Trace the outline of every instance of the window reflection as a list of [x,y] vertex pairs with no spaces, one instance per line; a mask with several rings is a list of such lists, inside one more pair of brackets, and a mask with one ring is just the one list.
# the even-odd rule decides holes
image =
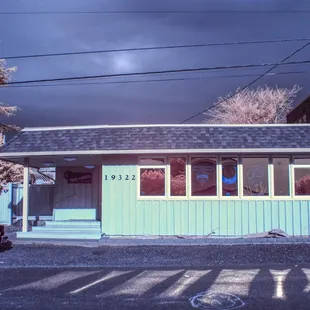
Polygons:
[[243,158],[243,176],[244,196],[264,196],[269,195],[268,184],[268,158]]
[[310,168],[296,168],[294,169],[295,179],[295,195],[301,196],[302,195],[310,195]]
[[217,196],[217,187],[216,162],[216,158],[192,158],[191,163],[191,196]]
[[222,161],[222,195],[225,196],[238,196],[238,184],[237,165],[238,161],[237,158],[223,158]]
[[141,168],[140,171],[140,195],[143,196],[164,196],[165,194],[165,169],[161,168],[162,169],[156,168]]
[[173,196],[185,196],[186,194],[186,158],[184,157],[172,157],[174,158],[170,158],[170,195]]

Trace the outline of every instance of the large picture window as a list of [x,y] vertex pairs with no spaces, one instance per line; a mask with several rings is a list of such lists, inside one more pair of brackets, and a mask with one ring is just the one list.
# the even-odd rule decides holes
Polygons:
[[191,196],[217,196],[217,174],[216,170],[217,166],[216,158],[191,158]]
[[[242,157],[240,162],[238,156],[201,156],[197,155],[193,156],[180,155],[172,156],[167,155],[153,156],[148,157],[144,156],[139,157],[139,164],[137,170],[138,187],[137,190],[138,198],[179,199],[209,199],[206,197],[222,199],[233,197],[246,200],[255,199],[259,197],[266,199],[305,199],[305,196],[310,196],[310,156],[298,157],[291,162],[291,157],[287,155],[268,156],[264,155],[256,157],[249,155]],[[220,160],[221,166],[218,165],[218,160]]]
[[310,166],[305,168],[303,167],[294,167],[294,171],[295,189],[295,195],[298,196],[303,196],[305,195],[310,196]]
[[186,196],[186,157],[171,157],[170,160],[170,196]]
[[288,196],[290,195],[289,186],[289,169],[290,159],[288,158],[273,158],[274,176],[274,195],[277,196]]
[[238,196],[238,172],[237,174],[238,168],[237,169],[238,164],[238,159],[236,158],[231,158],[226,157],[222,158],[222,196]]
[[243,166],[243,186],[244,196],[269,196],[268,181],[268,163],[269,161],[267,157],[265,158],[243,158],[242,162]]
[[147,168],[140,168],[140,196],[165,196],[165,168],[149,168],[145,167]]

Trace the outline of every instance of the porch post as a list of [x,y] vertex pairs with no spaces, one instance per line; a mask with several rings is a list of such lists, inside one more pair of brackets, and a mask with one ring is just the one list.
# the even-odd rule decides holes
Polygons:
[[24,161],[23,181],[23,215],[22,232],[27,232],[28,230],[28,214],[29,194],[29,160],[27,157]]

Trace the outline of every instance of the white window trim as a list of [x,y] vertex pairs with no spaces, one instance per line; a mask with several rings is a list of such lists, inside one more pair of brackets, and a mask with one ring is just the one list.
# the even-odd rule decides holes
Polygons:
[[[188,199],[188,168],[187,170],[188,164],[188,156],[184,155],[178,155],[174,156],[169,156],[167,160],[167,193],[167,200],[183,200]],[[186,195],[182,196],[172,196],[171,193],[171,183],[170,185],[171,179],[171,174],[170,159],[173,158],[185,158],[185,177],[186,187]]]
[[[237,155],[233,154],[217,155],[208,154],[196,155],[191,155],[177,154],[172,156],[161,156],[157,155],[153,156],[139,156],[137,168],[137,196],[138,200],[179,200],[183,201],[188,200],[193,201],[197,200],[214,201],[221,201],[240,200],[244,201],[267,200],[272,201],[283,200],[287,201],[294,200],[310,200],[310,195],[300,196],[295,196],[295,181],[294,168],[310,168],[310,164],[295,164],[295,158],[305,158],[310,157],[309,155],[301,155],[267,154],[261,155],[249,154]],[[192,189],[191,178],[191,162],[193,158],[216,158],[217,186],[217,195],[213,196],[192,196],[191,193]],[[245,196],[243,192],[243,158],[268,158],[268,184],[269,196]],[[164,169],[165,173],[165,196],[140,196],[140,168],[145,169]],[[170,158],[175,158],[180,157],[186,158],[186,196],[170,196]],[[228,157],[238,158],[237,170],[238,176],[238,196],[222,196],[222,158],[230,158]],[[274,196],[274,170],[273,159],[275,158],[290,158],[289,171],[289,189],[290,195],[284,196]],[[140,158],[157,158],[164,159],[165,165],[140,165]]]
[[[143,166],[137,166],[137,183],[138,181],[137,190],[137,196],[139,200],[166,200],[167,198],[167,180],[166,176],[167,172],[167,166],[165,165],[150,165],[146,166],[142,165]],[[161,196],[151,196],[145,195],[142,196],[140,195],[141,191],[141,182],[140,175],[141,169],[164,169],[165,173],[165,195]]]
[[310,164],[293,164],[292,167],[292,175],[291,182],[292,192],[292,196],[293,200],[310,200],[310,195],[295,195],[295,169],[301,169],[305,168],[310,169]]

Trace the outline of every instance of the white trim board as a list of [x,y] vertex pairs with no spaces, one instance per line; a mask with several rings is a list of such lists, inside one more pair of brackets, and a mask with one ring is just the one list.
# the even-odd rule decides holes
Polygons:
[[161,127],[309,127],[310,124],[139,124],[135,125],[97,125],[75,126],[69,126],[37,127],[26,127],[21,131],[44,131],[65,130],[72,130],[87,129],[110,128],[126,128]]
[[250,148],[244,149],[240,148],[238,149],[166,149],[124,150],[93,150],[59,151],[29,152],[16,152],[0,153],[0,158],[22,158],[34,156],[44,156],[79,155],[114,155],[121,154],[119,155],[136,154],[149,154],[147,155],[156,154],[221,154],[247,154],[251,153],[256,154],[301,154],[310,153],[310,148]]

